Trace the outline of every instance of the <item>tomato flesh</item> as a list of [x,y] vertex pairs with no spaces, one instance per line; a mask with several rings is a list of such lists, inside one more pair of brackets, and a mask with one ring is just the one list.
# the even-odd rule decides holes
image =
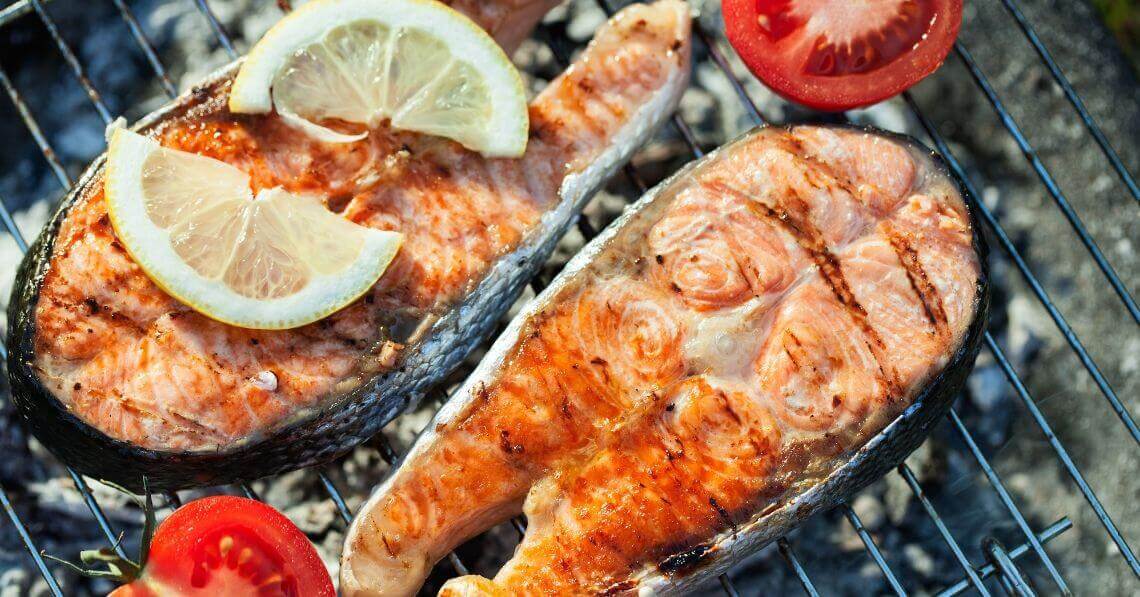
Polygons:
[[962,10],[961,0],[754,0],[723,0],[723,11],[728,39],[751,71],[774,91],[791,100],[821,110],[843,110],[868,105],[900,93],[937,69],[944,59],[958,34]]
[[287,518],[272,508],[258,501],[230,496],[214,496],[191,502],[176,511],[158,526],[141,578],[112,592],[113,597],[138,597],[195,596],[232,597],[254,595],[269,597],[334,597],[335,592],[329,575],[312,544]]
[[283,557],[264,541],[243,526],[214,529],[192,548],[188,555],[195,564],[190,579],[190,586],[195,589],[210,589],[216,594],[223,594],[225,588],[239,589],[251,587],[256,588],[258,595],[279,595],[283,596],[300,595],[297,577],[286,570]]

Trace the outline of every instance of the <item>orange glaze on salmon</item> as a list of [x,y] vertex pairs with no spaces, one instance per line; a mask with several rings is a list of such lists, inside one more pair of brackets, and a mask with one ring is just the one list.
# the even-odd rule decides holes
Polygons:
[[[223,160],[251,174],[254,190],[275,186],[325,196],[328,208],[361,225],[403,232],[405,243],[390,269],[363,299],[318,323],[287,331],[253,331],[217,323],[176,302],[150,281],[115,238],[98,182],[74,204],[61,226],[35,311],[35,369],[42,383],[77,416],[106,435],[140,447],[171,451],[222,450],[266,431],[317,405],[348,380],[393,368],[408,340],[479,282],[493,262],[519,244],[558,201],[560,186],[569,175],[579,173],[613,142],[615,133],[630,125],[639,107],[688,75],[688,13],[676,1],[630,9],[601,32],[589,50],[530,103],[531,132],[526,155],[518,160],[486,159],[444,139],[380,128],[354,144],[325,144],[306,137],[275,116],[231,115],[224,105],[229,79],[198,92],[203,101],[145,131],[167,146]],[[551,4],[547,2],[481,3],[457,2],[510,47]]]
[[420,439],[402,464],[362,509],[347,536],[340,585],[345,594],[412,594],[433,562],[467,538],[524,510],[528,523],[525,539],[494,580],[468,576],[448,581],[443,594],[572,594],[634,591],[647,575],[670,570],[681,552],[717,549],[709,543],[827,473],[834,458],[856,449],[901,411],[961,346],[976,306],[980,264],[974,251],[968,213],[955,186],[920,160],[930,160],[888,137],[840,128],[761,129],[717,154],[633,212],[593,255],[556,281],[492,348],[496,361],[481,368]]

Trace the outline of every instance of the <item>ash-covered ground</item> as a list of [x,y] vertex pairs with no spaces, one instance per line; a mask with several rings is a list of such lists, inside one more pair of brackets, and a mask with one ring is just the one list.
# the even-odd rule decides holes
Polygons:
[[[943,69],[915,89],[915,98],[943,134],[1034,273],[1128,409],[1140,412],[1140,335],[1138,329],[959,60],[953,53]],[[1138,292],[1139,207],[1122,185],[999,0],[969,1],[962,39],[1130,292]],[[1007,254],[991,241],[994,304],[991,329],[1057,435],[1128,541],[1140,544],[1140,451]],[[1075,526],[1046,547],[1076,593],[1135,594],[1139,584],[991,355],[984,350],[957,410],[1032,526],[1038,531],[1066,515]],[[1140,122],[1136,78],[1089,6],[1078,0],[1024,0],[1021,5],[1132,172],[1140,172]],[[103,123],[33,13],[0,31],[0,63],[12,79],[72,178],[103,149]],[[5,402],[0,407],[0,481],[32,536],[50,553],[69,557],[107,542],[60,463],[24,432]],[[949,422],[908,461],[946,525],[974,565],[983,565],[982,539],[993,535],[1011,550],[1025,540]],[[133,121],[167,100],[112,2],[55,1],[47,6],[112,111]],[[851,503],[908,593],[933,593],[962,579],[963,571],[901,476],[894,473],[854,498]],[[789,537],[797,555],[821,594],[889,594],[888,585],[841,511],[818,516]],[[10,102],[0,98],[0,199],[13,209],[26,237],[34,236],[63,191]],[[228,59],[192,0],[130,2],[181,92]],[[345,526],[314,471],[301,471],[253,483],[254,488],[310,535],[334,573]],[[697,42],[698,63],[681,111],[705,149],[713,147],[754,125],[730,85]],[[743,595],[801,592],[795,573],[771,547],[734,569],[730,576]],[[0,596],[46,594],[46,589],[9,522],[0,519]],[[377,445],[365,445],[325,469],[355,509],[387,469]],[[215,0],[210,3],[242,51],[282,14],[271,0]],[[641,177],[652,185],[693,156],[674,128],[668,128],[634,160]],[[592,0],[575,0],[547,18],[547,32],[570,40],[564,51],[585,42],[605,17]],[[459,557],[475,571],[492,574],[517,542],[515,531],[505,524],[459,549]],[[793,107],[772,96],[733,61],[764,118],[776,123],[836,120]],[[130,549],[139,531],[140,513],[112,490],[91,483],[114,529],[125,531]],[[897,100],[852,115],[853,119],[925,137],[904,103]],[[604,227],[637,192],[621,175],[586,211],[593,228]],[[537,90],[559,70],[550,48],[536,41],[525,44],[515,56]],[[437,403],[430,401],[391,425],[387,435],[401,449],[428,420]],[[6,300],[19,251],[7,237],[0,244],[0,301]],[[66,594],[104,593],[110,586],[91,583],[53,566]],[[1058,592],[1031,553],[1018,561],[1042,594]],[[547,269],[547,280],[584,241],[580,231],[572,231]],[[720,31],[716,2],[695,5],[707,30]],[[455,572],[446,561],[437,567],[428,591]],[[234,487],[180,493],[183,501],[204,493],[237,492]]]

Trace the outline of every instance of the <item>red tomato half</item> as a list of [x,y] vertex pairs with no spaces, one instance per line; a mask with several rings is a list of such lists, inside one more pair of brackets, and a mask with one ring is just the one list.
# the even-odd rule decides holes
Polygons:
[[193,501],[178,509],[157,527],[141,578],[112,592],[112,597],[243,597],[252,595],[290,597],[336,597],[330,575],[307,537],[283,515],[271,507],[255,500],[229,496],[214,496]]
[[838,111],[872,104],[900,93],[935,71],[942,63],[959,32],[962,13],[962,0],[722,0],[727,37],[750,70],[774,91],[791,100],[816,109]]

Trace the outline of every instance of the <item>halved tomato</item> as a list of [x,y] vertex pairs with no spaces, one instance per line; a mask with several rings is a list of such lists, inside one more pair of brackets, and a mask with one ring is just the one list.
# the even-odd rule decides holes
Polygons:
[[140,576],[134,581],[115,590],[111,597],[234,597],[250,595],[292,597],[335,597],[335,591],[329,574],[313,546],[302,532],[283,515],[271,507],[255,500],[230,496],[213,496],[190,502],[173,513],[158,526]]
[[962,15],[962,0],[723,0],[722,5],[727,37],[749,69],[771,89],[788,99],[816,109],[836,111],[869,105],[900,93],[935,71],[941,65],[958,34]]

